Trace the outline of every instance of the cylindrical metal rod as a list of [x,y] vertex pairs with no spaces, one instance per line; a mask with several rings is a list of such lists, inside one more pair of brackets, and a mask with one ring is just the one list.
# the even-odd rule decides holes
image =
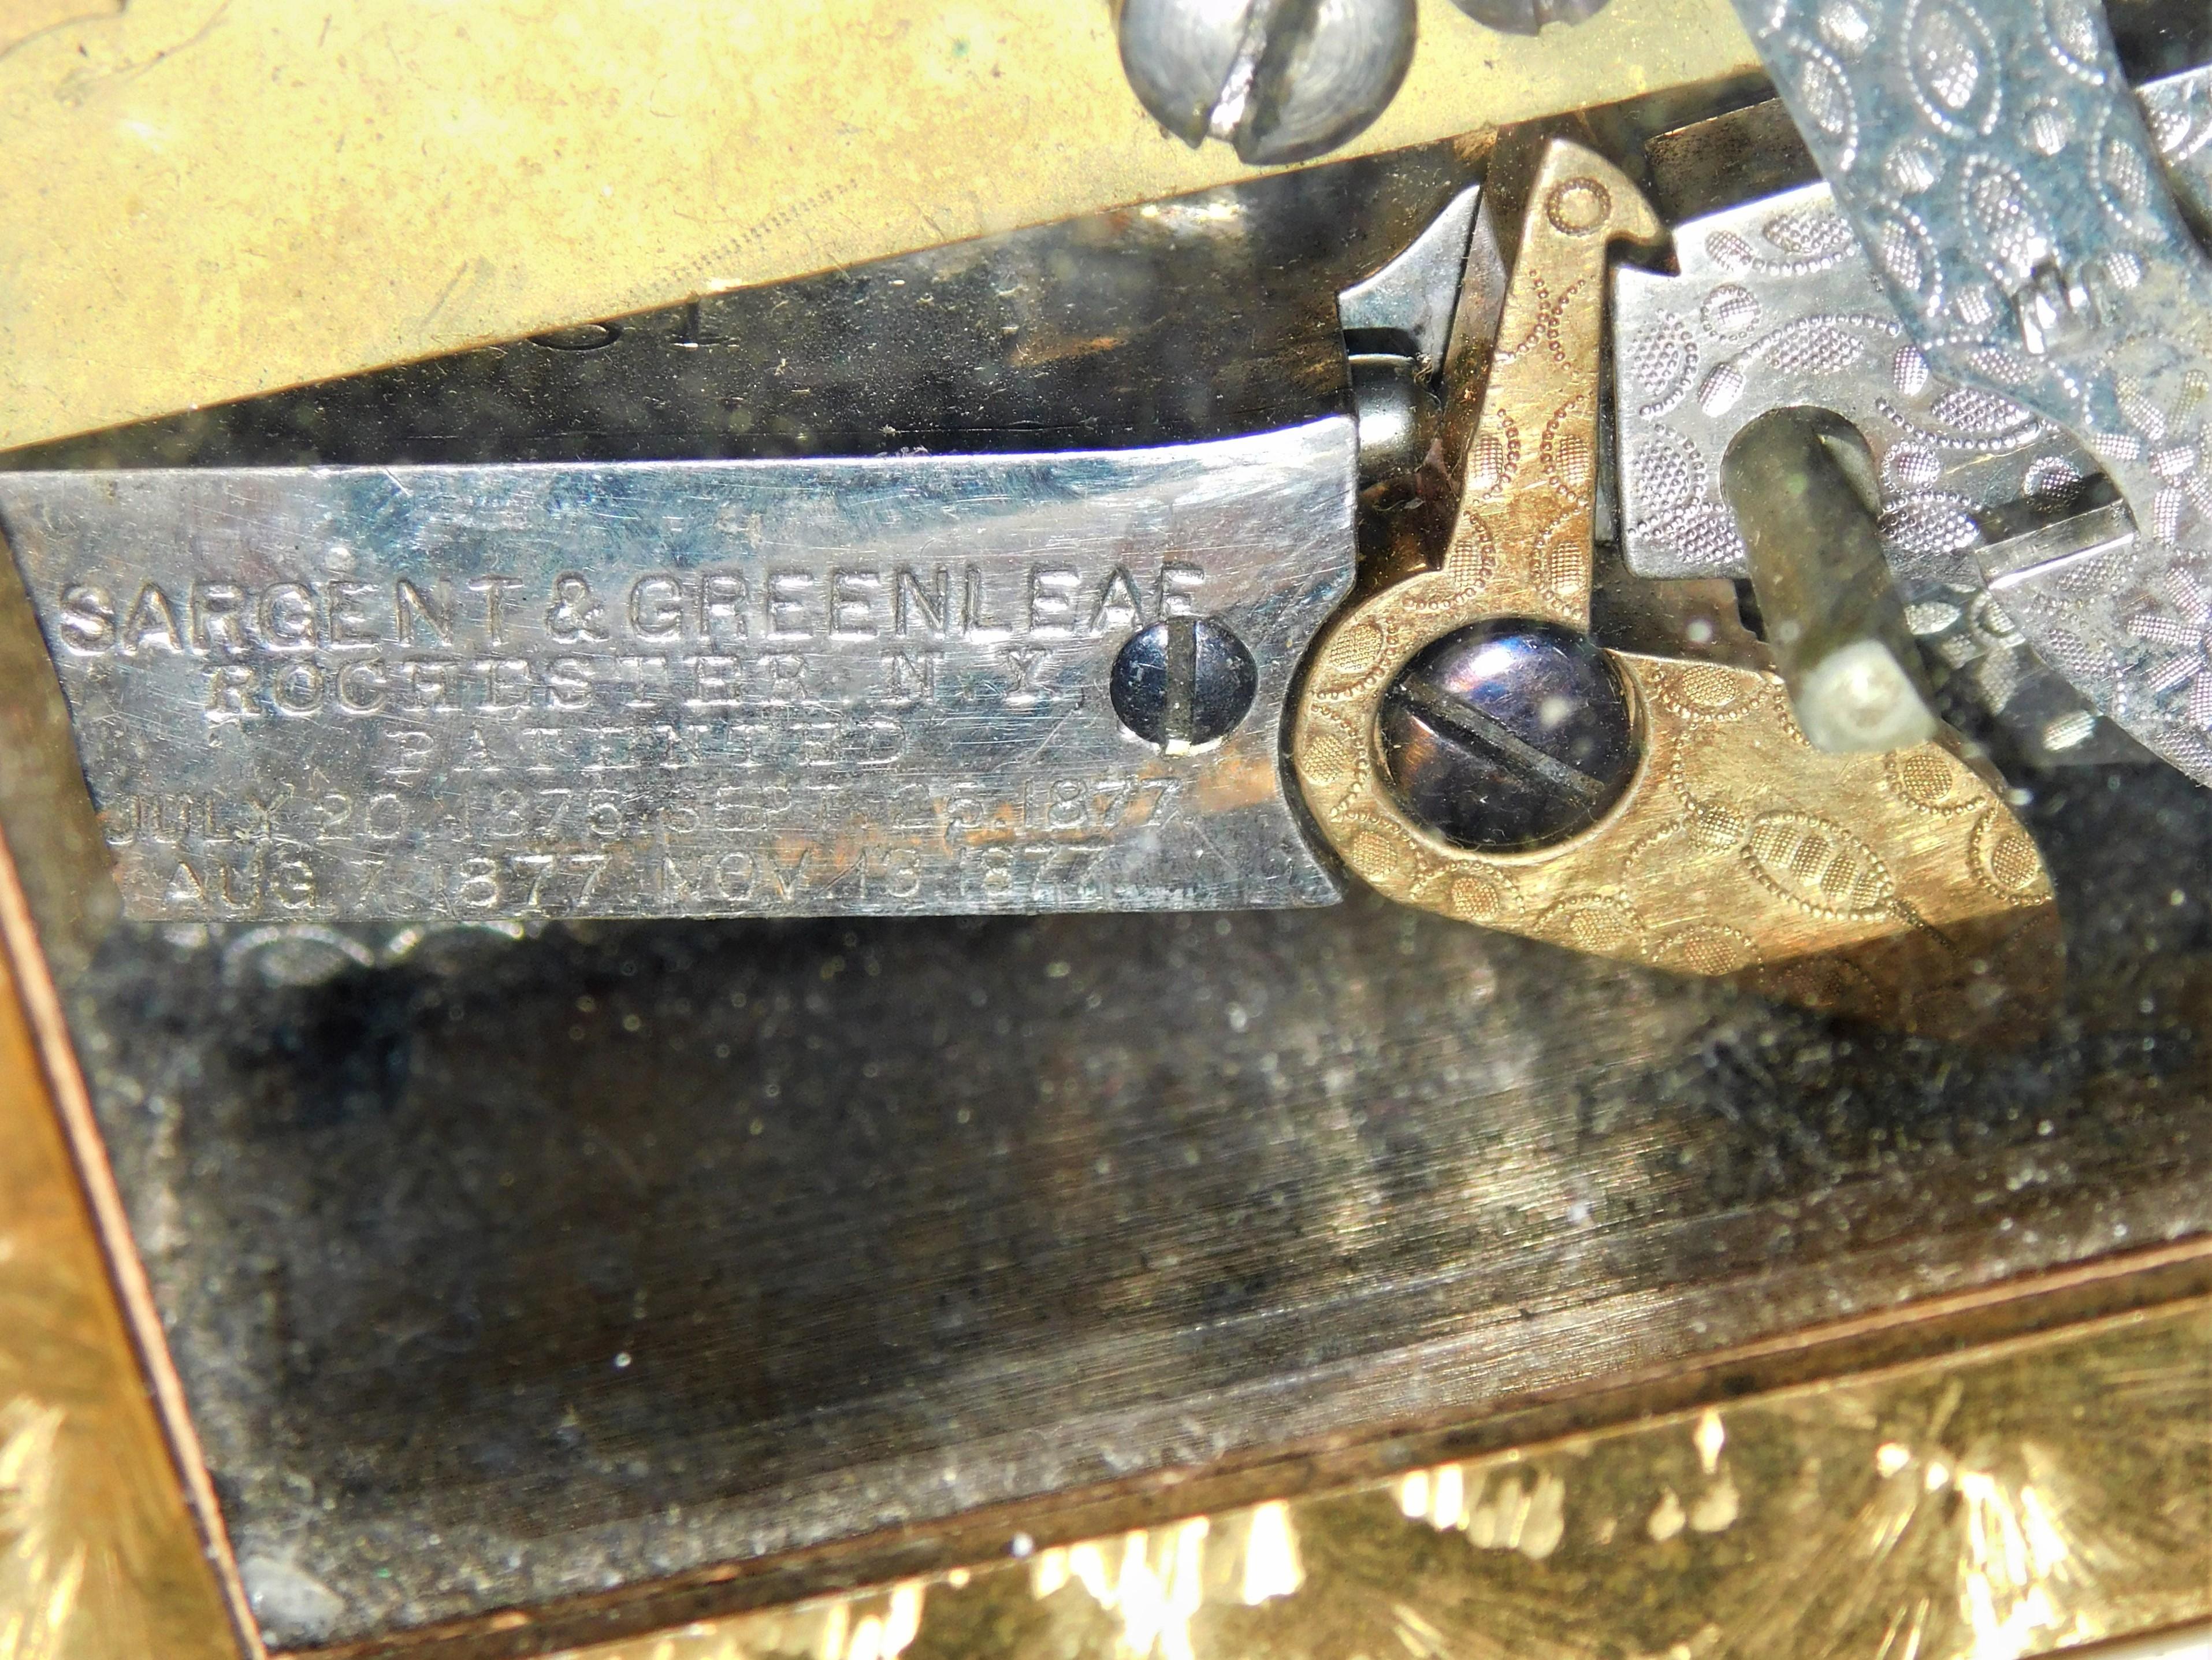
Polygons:
[[1926,690],[1922,664],[1891,581],[1869,495],[1852,476],[1849,433],[1837,433],[1811,410],[1778,410],[1750,424],[1729,447],[1723,468],[1723,492],[1741,530],[1769,647],[1789,690],[1800,727],[1818,748],[1837,753],[1887,751],[1927,741],[1939,727]]

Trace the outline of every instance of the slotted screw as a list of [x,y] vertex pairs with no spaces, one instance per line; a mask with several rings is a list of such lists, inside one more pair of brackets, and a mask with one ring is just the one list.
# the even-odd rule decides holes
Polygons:
[[1256,693],[1256,666],[1249,650],[1230,629],[1212,619],[1184,616],[1168,618],[1140,630],[1124,644],[1113,666],[1109,684],[1111,702],[1122,725],[1136,736],[1170,754],[1187,752],[1223,738],[1243,719]]
[[1633,710],[1619,675],[1589,635],[1549,622],[1500,618],[1455,630],[1418,653],[1386,690],[1378,716],[1385,778],[1399,806],[1412,818],[1456,846],[1488,852],[1523,850],[1558,842],[1595,824],[1624,794],[1640,758]]
[[1124,71],[1140,101],[1162,125],[1194,147],[1209,137],[1230,142],[1248,164],[1273,165],[1312,159],[1341,145],[1370,125],[1389,105],[1411,63],[1417,28],[1415,0],[1124,0],[1117,24]]

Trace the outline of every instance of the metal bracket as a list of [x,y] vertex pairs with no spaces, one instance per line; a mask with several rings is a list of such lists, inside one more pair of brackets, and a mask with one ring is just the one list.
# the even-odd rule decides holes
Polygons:
[[[2101,463],[2059,427],[2005,396],[1943,376],[1914,341],[1822,184],[1703,216],[1674,228],[1680,275],[1623,270],[1613,293],[1619,370],[1613,391],[1627,562],[1642,576],[1747,576],[1746,546],[1721,496],[1722,462],[1735,438],[1766,412],[1798,406],[1829,410],[1857,429],[1877,463],[1882,542],[1912,630],[1937,664],[1967,680],[2028,757],[2044,764],[2142,759],[2139,747],[2095,710],[2154,701],[2146,685],[2129,693],[2121,673],[2078,629],[2040,654],[1994,588],[2019,560],[1999,547],[2032,532],[2047,556],[2116,546],[2094,502]],[[2137,95],[2177,189],[2201,204],[2212,188],[2212,70],[2195,70],[2144,87]],[[2048,264],[2029,273],[2046,340],[2063,317],[2085,319],[2090,307]]]
[[1940,374],[2020,424],[2042,424],[2072,436],[2113,485],[2134,519],[2136,536],[2092,562],[2058,561],[2006,588],[2002,606],[2032,646],[2097,708],[2191,778],[2212,784],[2212,471],[2205,467],[2205,387],[2212,382],[2212,269],[2161,174],[2160,149],[2121,73],[2100,9],[2093,0],[2049,0],[2036,5],[1972,0],[1735,0],[1893,310],[1877,321],[1899,336],[1899,368]]
[[[1284,705],[1303,651],[1353,575],[1353,428],[1340,415],[1273,434],[1143,451],[825,460],[0,474],[0,524],[43,622],[130,916],[207,921],[1008,912],[1280,906],[1331,903],[1339,891],[1285,800],[1279,750]],[[1178,617],[1203,617],[1242,654],[1232,720],[1200,735],[1121,710],[1122,659]],[[1173,673],[1131,683],[1173,702]]]
[[1983,1034],[2039,1020],[2056,991],[2060,953],[2055,905],[2039,854],[1994,787],[1942,742],[1873,756],[1828,756],[1813,749],[1796,727],[1778,677],[1716,664],[1606,653],[1632,700],[1643,759],[1615,804],[1589,830],[1523,852],[1457,846],[1408,812],[1389,772],[1379,720],[1390,690],[1422,654],[1452,635],[1501,617],[1575,632],[1589,626],[1598,351],[1607,243],[1656,239],[1660,224],[1625,174],[1589,151],[1560,141],[1547,151],[1534,187],[1455,533],[1443,566],[1382,588],[1340,616],[1316,643],[1294,714],[1291,748],[1306,800],[1325,837],[1354,871],[1391,897],[1481,925],[1679,971],[1736,977],[1771,994],[1947,1035]]

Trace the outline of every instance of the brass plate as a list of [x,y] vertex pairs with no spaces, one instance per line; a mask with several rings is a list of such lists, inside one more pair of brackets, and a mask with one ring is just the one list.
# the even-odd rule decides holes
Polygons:
[[1985,1037],[2040,1025],[2057,994],[2062,947],[2052,891],[2038,848],[1994,786],[1943,742],[1878,756],[1823,755],[1801,734],[1777,675],[1713,663],[1610,653],[1638,705],[1644,760],[1622,799],[1591,829],[1540,851],[1497,855],[1454,848],[1401,812],[1382,775],[1376,713],[1395,674],[1430,642],[1486,617],[1533,617],[1585,631],[1589,626],[1600,336],[1608,242],[1653,242],[1662,230],[1627,177],[1589,149],[1558,140],[1539,166],[1468,463],[1460,517],[1443,565],[1379,589],[1340,615],[1316,642],[1293,715],[1292,751],[1306,799],[1322,832],[1355,872],[1390,897],[1468,921],[1679,972],[1730,976],[1771,995],[1935,1035]]
[[65,1116],[58,1099],[71,1080],[53,1080],[43,1065],[33,1011],[41,1004],[58,1027],[12,865],[0,854],[0,1655],[9,1660],[213,1660],[240,1653],[239,1640],[173,1464],[64,1134],[65,1122],[77,1127],[80,1149],[91,1146],[88,1110]]
[[[290,0],[136,0],[118,15],[64,18],[45,0],[27,14],[42,27],[0,57],[0,448],[688,298],[1252,176],[1221,144],[1193,152],[1150,123],[1124,83],[1105,0],[854,0],[836,5],[500,0],[451,7],[387,0],[314,8]],[[1477,26],[1445,0],[1422,0],[1420,49],[1401,94],[1354,149],[1389,149],[1754,70],[1756,58],[1725,0],[1618,0],[1571,40],[1508,38]]]
[[1032,1553],[1024,1560],[568,1652],[564,1660],[1579,1660],[1632,1656],[1650,1660],[2008,1660],[2212,1617],[2212,1303],[2199,1300],[1900,1368],[1660,1417],[1623,1429],[1418,1469],[1345,1493],[1261,1504]]

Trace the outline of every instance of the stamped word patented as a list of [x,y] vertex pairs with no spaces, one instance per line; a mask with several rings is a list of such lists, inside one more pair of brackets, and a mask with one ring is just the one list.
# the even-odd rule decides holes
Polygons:
[[[356,916],[482,918],[1121,909],[1317,903],[1334,895],[1282,794],[1280,713],[1297,657],[1349,581],[1349,427],[1334,421],[1252,438],[1119,455],[0,476],[0,520],[52,650],[129,915],[211,921]],[[1176,617],[1214,617],[1250,651],[1259,687],[1244,722],[1217,742],[1174,755],[1123,726],[1109,689],[1117,653],[1143,629]]]

